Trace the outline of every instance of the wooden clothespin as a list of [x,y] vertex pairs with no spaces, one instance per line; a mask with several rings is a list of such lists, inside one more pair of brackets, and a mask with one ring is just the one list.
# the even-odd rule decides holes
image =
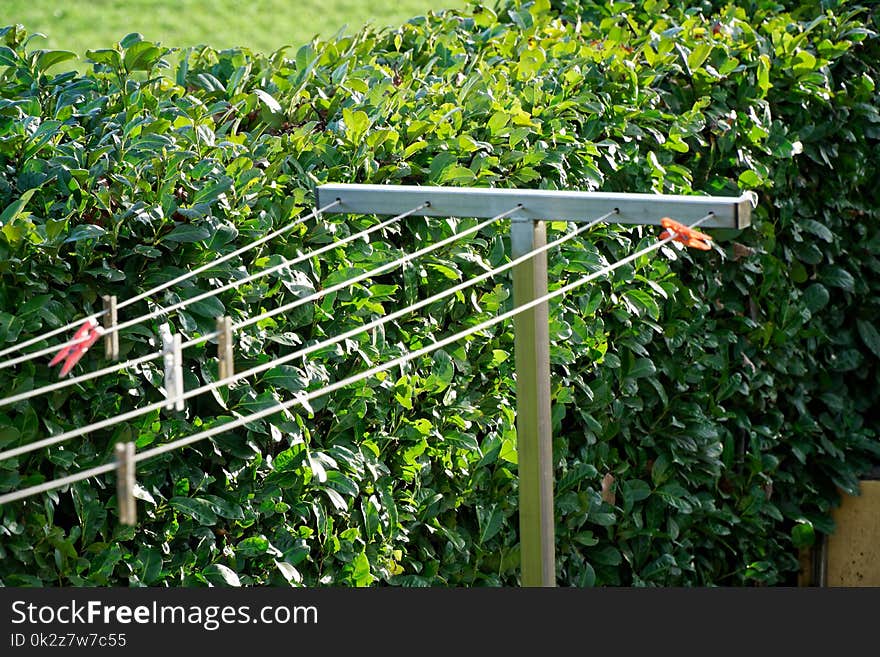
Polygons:
[[177,333],[172,335],[169,324],[164,323],[160,327],[163,347],[164,381],[167,400],[166,409],[182,411],[184,407],[183,393],[182,358],[181,335]]
[[218,338],[218,375],[221,380],[230,377],[234,374],[233,339],[232,338],[232,324],[230,316],[222,316],[217,318],[216,329],[219,333]]
[[124,525],[134,526],[136,522],[136,507],[134,493],[136,464],[134,459],[135,453],[135,443],[131,441],[124,443],[115,443],[115,453],[117,465],[117,503],[120,522]]
[[104,305],[104,310],[103,323],[105,331],[105,358],[114,361],[119,359],[119,342],[118,333],[115,329],[117,322],[117,300],[116,296],[106,295],[102,297]]

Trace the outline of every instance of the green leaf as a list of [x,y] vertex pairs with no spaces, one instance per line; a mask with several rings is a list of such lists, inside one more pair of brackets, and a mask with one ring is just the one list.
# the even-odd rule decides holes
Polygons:
[[275,560],[275,564],[279,571],[287,582],[292,585],[297,585],[302,583],[302,575],[292,564],[285,562]]
[[632,479],[623,481],[621,489],[621,494],[628,505],[648,498],[651,493],[651,487],[644,481],[637,479]]
[[688,56],[688,66],[691,72],[692,72],[701,67],[713,49],[713,45],[710,43],[702,43],[695,46]]
[[368,587],[375,579],[371,573],[369,558],[362,552],[356,555],[348,565],[343,569],[343,573],[348,580],[356,587]]
[[443,437],[444,442],[446,442],[460,449],[477,452],[479,449],[479,443],[474,435],[454,431],[445,433]]
[[26,191],[14,202],[7,206],[0,216],[0,225],[5,225],[20,216],[23,209],[29,200],[37,190],[37,188],[33,188]]
[[181,243],[191,243],[203,241],[210,237],[210,233],[206,228],[191,224],[177,224],[175,228],[163,237],[163,241],[169,241]]
[[871,322],[860,320],[856,320],[857,332],[864,343],[876,357],[880,358],[880,334]]
[[499,504],[493,504],[488,506],[478,505],[476,510],[480,529],[479,540],[481,544],[484,544],[497,535],[503,526],[504,518],[503,510]]
[[664,485],[655,491],[669,506],[684,514],[689,514],[693,512],[693,506],[686,498],[686,491],[678,483],[669,483]]
[[646,315],[654,319],[658,319],[660,315],[660,308],[652,296],[643,290],[629,290],[624,295],[625,299],[631,303],[639,315]]
[[830,358],[830,366],[832,370],[842,372],[852,371],[862,366],[864,360],[861,352],[857,349],[841,349],[831,353]]
[[763,179],[754,171],[750,170],[746,170],[739,175],[738,180],[741,189],[754,189],[763,185]]
[[440,183],[453,183],[467,185],[472,183],[476,180],[476,176],[469,168],[455,164],[446,168],[443,172],[439,180]]
[[124,49],[130,48],[139,43],[143,42],[144,38],[142,34],[137,32],[132,32],[125,35],[119,42],[119,46]]
[[444,275],[448,279],[458,281],[461,279],[461,272],[448,266],[437,263],[429,263],[427,266],[436,271]]
[[201,187],[196,193],[193,198],[193,206],[203,206],[210,205],[216,202],[228,191],[232,188],[234,180],[227,176],[223,176],[219,179]]
[[37,62],[37,66],[41,71],[45,71],[53,66],[68,60],[78,58],[77,54],[73,52],[64,50],[50,50],[48,51],[42,51],[38,57]]
[[770,81],[771,60],[767,54],[761,54],[758,59],[757,74],[757,83],[762,92],[766,94],[769,89],[773,86]]
[[666,169],[659,161],[655,152],[650,150],[647,154],[647,159],[651,167],[653,173],[659,176],[665,176],[667,173]]
[[16,66],[19,61],[17,54],[10,48],[6,46],[0,46],[0,66]]
[[247,557],[256,557],[266,554],[269,550],[269,541],[263,536],[253,536],[245,539],[239,542],[235,548],[236,555]]
[[[211,319],[223,316],[225,313],[225,308],[222,302],[216,297],[208,297],[186,305],[187,310],[195,315]],[[198,288],[187,288],[181,291],[181,298],[184,300],[190,299],[207,292]]]
[[265,108],[272,114],[282,114],[283,110],[282,107],[272,95],[261,89],[255,89],[254,93],[259,99]]
[[797,54],[795,58],[796,63],[794,65],[793,70],[796,74],[801,73],[805,73],[813,71],[817,65],[817,60],[815,56],[807,50],[800,50]]
[[642,579],[651,580],[677,566],[674,555],[668,554],[662,554],[646,566],[639,574]]
[[217,516],[209,502],[200,498],[176,497],[172,497],[169,501],[170,506],[179,512],[191,518],[201,525],[206,525],[210,526],[216,524],[217,520]]
[[593,563],[609,566],[616,566],[622,563],[622,556],[619,550],[612,546],[604,546],[606,547],[589,549],[587,552],[588,559]]
[[830,295],[826,287],[820,283],[814,283],[803,292],[805,305],[812,313],[816,313],[827,305],[830,299]]
[[298,468],[307,455],[306,450],[300,445],[293,448],[288,449],[278,453],[272,461],[273,468],[278,471],[292,470]]
[[351,497],[356,497],[359,493],[359,489],[355,483],[348,477],[342,473],[338,471],[331,470],[326,473],[326,478],[325,485],[335,490],[344,495]]
[[138,571],[142,582],[147,585],[153,584],[161,577],[162,563],[162,553],[159,549],[143,546],[138,552],[137,558],[142,567]]
[[596,582],[596,574],[592,565],[588,562],[584,561],[580,566],[583,570],[578,584],[581,588],[590,588],[595,586]]
[[149,71],[154,68],[164,53],[164,51],[148,41],[141,41],[126,49],[123,60],[123,65],[127,71]]
[[499,111],[493,114],[488,121],[487,126],[492,135],[497,135],[506,127],[510,120],[510,116],[507,112]]
[[20,434],[19,430],[12,426],[7,425],[5,426],[0,425],[0,447],[4,447],[7,445],[14,443],[20,438]]
[[0,233],[4,235],[8,244],[14,246],[20,244],[26,237],[29,231],[26,226],[19,224],[17,225],[7,224],[0,229]]
[[98,552],[91,562],[90,575],[97,578],[100,581],[110,578],[116,565],[122,558],[122,548],[118,545],[112,545]]
[[226,566],[218,563],[212,563],[202,570],[202,573],[208,581],[216,585],[232,587],[240,587],[241,583],[238,575],[233,570]]
[[795,525],[791,531],[792,543],[797,548],[806,548],[812,546],[815,541],[815,532],[811,523],[803,522]]
[[99,49],[97,50],[86,50],[86,57],[98,64],[102,64],[114,69],[122,69],[122,60],[119,52],[112,49]]
[[367,540],[371,540],[379,530],[381,525],[380,512],[380,505],[378,500],[375,495],[371,495],[368,499],[361,501],[361,511],[364,524],[365,535]]
[[348,512],[348,505],[346,501],[337,491],[330,488],[324,488],[323,491],[338,512],[343,513]]
[[833,287],[837,287],[849,292],[853,291],[855,285],[855,281],[853,277],[849,272],[842,268],[837,266],[830,266],[823,269],[820,275],[821,280]]
[[84,240],[98,240],[107,232],[103,227],[92,224],[83,224],[77,226],[70,232],[69,236],[65,239],[65,243],[69,243]]
[[824,225],[814,220],[807,219],[800,224],[806,231],[818,237],[828,243],[832,243],[834,240],[834,236],[831,230],[830,230]]
[[345,124],[345,131],[346,135],[351,142],[357,144],[366,132],[369,127],[370,123],[368,115],[363,110],[357,110],[353,111],[348,108],[343,108],[343,120]]
[[307,387],[307,382],[299,371],[295,367],[287,365],[278,365],[267,371],[261,378],[261,382],[265,385],[283,389],[294,393],[299,392]]
[[656,372],[656,368],[653,362],[647,358],[638,358],[635,359],[631,368],[627,371],[626,376],[630,378],[640,378],[654,375]]
[[233,501],[228,500],[222,497],[208,494],[205,494],[201,497],[210,504],[211,508],[218,516],[229,519],[242,520],[244,516],[241,506]]
[[529,79],[535,76],[546,61],[546,55],[541,47],[534,47],[523,50],[520,55],[517,67],[517,78],[521,80]]

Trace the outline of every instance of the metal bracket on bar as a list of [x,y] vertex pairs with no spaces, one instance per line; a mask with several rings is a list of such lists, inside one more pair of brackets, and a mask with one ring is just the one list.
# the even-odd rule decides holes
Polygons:
[[163,348],[164,382],[167,400],[166,409],[182,411],[184,407],[184,401],[182,395],[184,391],[182,371],[182,341],[179,333],[172,334],[168,323],[164,323],[160,326]]
[[117,464],[117,504],[121,524],[131,526],[136,524],[136,507],[134,494],[135,478],[135,443],[130,441],[125,443],[115,443],[115,453]]
[[221,380],[230,377],[234,374],[234,361],[232,331],[232,322],[229,316],[217,317],[216,329],[219,333],[218,338],[218,375]]
[[105,313],[103,317],[103,325],[105,329],[105,357],[109,360],[118,360],[119,356],[119,337],[118,332],[115,328],[117,321],[117,296],[106,295],[102,297],[103,301],[103,306]]
[[711,213],[712,217],[702,224],[702,228],[744,228],[750,225],[751,210],[756,199],[751,191],[736,197],[626,193],[590,192],[550,190],[355,184],[334,184],[317,186],[318,206],[323,207],[339,198],[339,203],[325,211],[329,213],[398,214],[425,205],[413,214],[421,216],[444,216],[488,218],[507,212],[518,204],[523,205],[517,219],[586,222],[617,209],[613,223],[659,225],[662,217],[669,216],[682,223],[692,223]]

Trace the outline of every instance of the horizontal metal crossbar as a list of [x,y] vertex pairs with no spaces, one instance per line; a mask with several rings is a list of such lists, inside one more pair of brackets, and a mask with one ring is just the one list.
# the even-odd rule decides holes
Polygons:
[[659,225],[662,218],[667,216],[682,223],[690,223],[708,214],[714,215],[702,225],[707,228],[744,228],[749,226],[754,195],[749,191],[738,197],[674,195],[660,194],[592,192],[487,188],[350,184],[333,184],[317,186],[317,203],[321,208],[338,199],[338,203],[324,211],[332,213],[371,214],[398,214],[423,204],[428,204],[413,214],[422,216],[491,217],[521,205],[511,220],[549,220],[585,222],[596,216],[617,210],[613,223]]

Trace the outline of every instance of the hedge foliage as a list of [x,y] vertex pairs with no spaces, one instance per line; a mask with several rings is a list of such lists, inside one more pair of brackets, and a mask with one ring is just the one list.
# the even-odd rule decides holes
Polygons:
[[[519,1],[416,18],[403,25],[264,54],[204,47],[176,53],[133,33],[111,50],[88,51],[89,72],[52,72],[73,53],[41,50],[19,25],[0,32],[0,348],[99,309],[102,293],[125,298],[234,249],[308,211],[321,182],[362,182],[737,195],[746,188],[760,193],[752,229],[714,232],[718,246],[708,254],[667,248],[551,306],[558,581],[566,586],[792,584],[799,550],[833,528],[830,511],[880,456],[877,438],[880,240],[877,10],[847,2],[642,3]],[[0,511],[0,583],[7,585],[512,585],[519,581],[512,327],[503,324],[411,365],[240,430],[139,465],[138,527],[118,525],[112,474],[8,506]],[[192,401],[184,412],[158,412],[55,448],[0,462],[0,491],[5,492],[109,461],[115,441],[133,439],[142,449],[266,407],[432,341],[509,307],[507,280],[498,280],[300,362]],[[508,228],[502,223],[413,265],[238,334],[237,370],[372,319],[506,260]],[[473,224],[468,218],[406,219],[371,243],[360,243],[175,314],[171,323],[187,337],[207,333],[223,311],[239,321]],[[161,399],[161,365],[149,364],[0,410],[0,449],[15,446]],[[373,217],[327,215],[152,301],[163,306],[376,223]],[[550,256],[554,287],[650,243],[656,229],[598,227]],[[2,396],[55,381],[55,372],[38,361],[0,372]],[[216,379],[213,345],[185,352],[186,388]],[[121,335],[123,359],[157,349],[154,322]],[[102,366],[102,349],[93,349],[74,373]]]

